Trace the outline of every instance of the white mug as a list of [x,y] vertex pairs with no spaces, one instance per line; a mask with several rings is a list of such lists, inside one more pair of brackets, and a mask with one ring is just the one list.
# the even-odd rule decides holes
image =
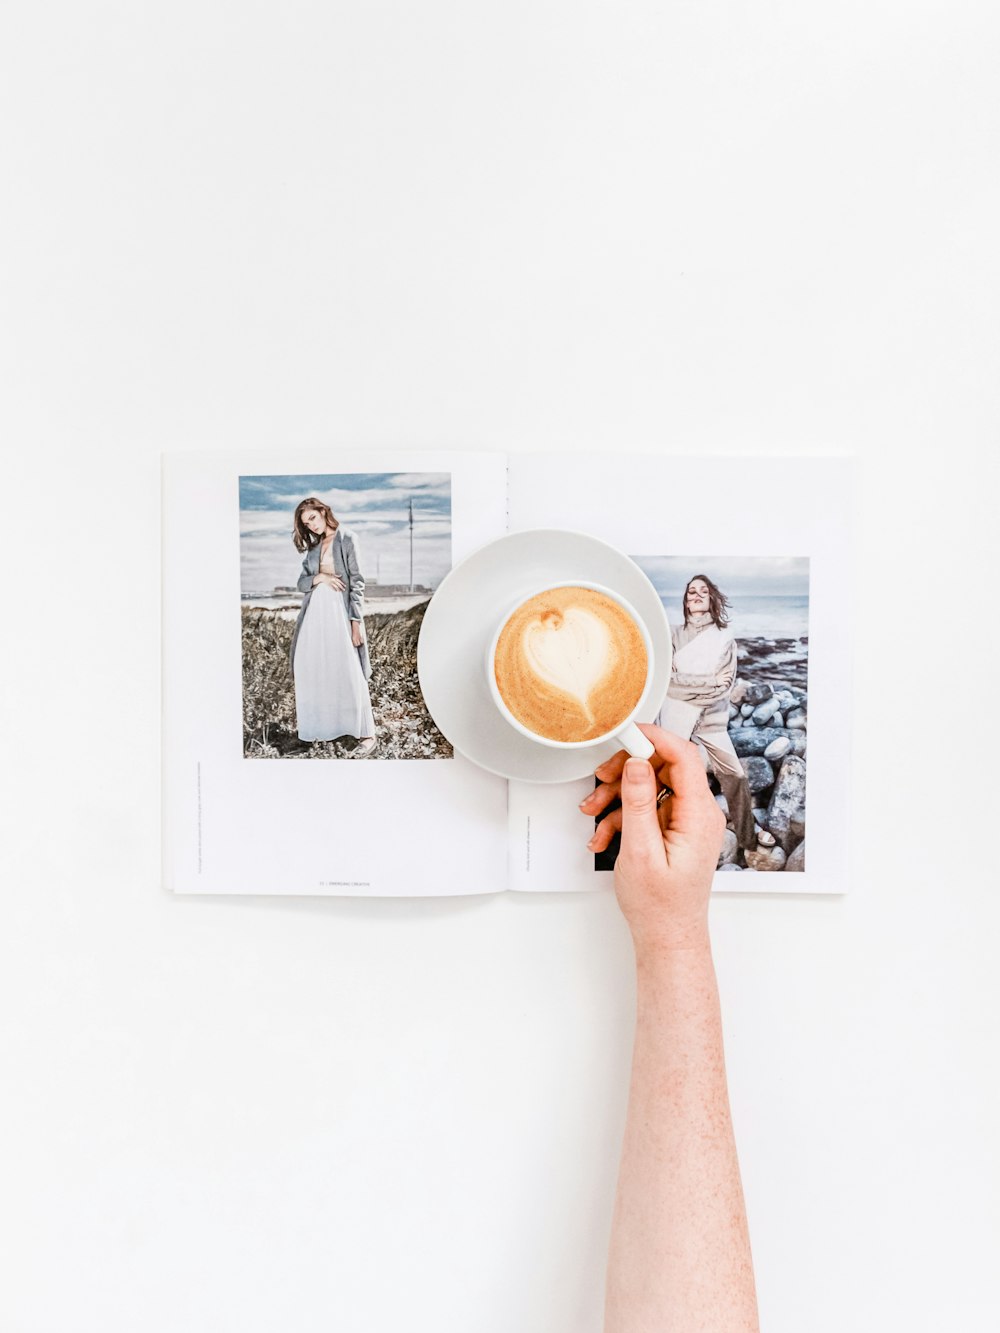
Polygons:
[[[561,750],[580,750],[599,747],[613,741],[635,758],[648,759],[654,754],[654,747],[636,725],[635,720],[646,702],[653,674],[653,654],[651,637],[641,618],[628,601],[607,587],[582,579],[567,579],[548,583],[521,594],[501,619],[491,639],[486,657],[487,681],[492,699],[505,720],[521,734],[537,743]],[[546,737],[528,728],[513,715],[503,699],[496,682],[495,653],[503,628],[520,607],[534,596],[557,587],[579,587],[597,592],[619,605],[636,625],[642,637],[646,652],[646,678],[639,700],[629,714],[613,729],[599,736],[580,741],[562,741]]]

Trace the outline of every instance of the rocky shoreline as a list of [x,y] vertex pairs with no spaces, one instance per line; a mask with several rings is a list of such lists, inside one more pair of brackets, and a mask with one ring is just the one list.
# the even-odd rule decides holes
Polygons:
[[[808,639],[742,639],[739,644],[740,671],[731,694],[729,713],[729,736],[743,767],[752,795],[758,842],[752,850],[739,849],[731,823],[727,826],[718,871],[799,872],[805,870],[805,812],[807,763],[808,701],[807,685]],[[715,779],[710,777],[716,799],[728,817],[728,807]]]
[[[732,692],[729,711],[729,735],[746,774],[753,801],[757,844],[747,851],[739,848],[732,822],[728,822],[718,866],[719,872],[802,872],[805,867],[805,813],[808,700],[807,686],[808,638],[756,638],[739,640],[739,673]],[[620,847],[617,834],[606,851],[595,855],[595,870],[612,870]],[[728,804],[710,768],[709,781],[716,800],[729,818]]]
[[750,638],[738,640],[739,664],[739,677],[747,681],[769,683],[776,688],[783,686],[807,691],[808,645],[808,636],[798,638]]

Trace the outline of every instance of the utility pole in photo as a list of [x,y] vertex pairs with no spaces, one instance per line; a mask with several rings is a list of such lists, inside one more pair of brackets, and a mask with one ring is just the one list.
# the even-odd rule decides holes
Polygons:
[[413,531],[414,527],[413,504],[412,495],[409,500],[408,511],[409,509],[409,533],[410,555],[410,565],[409,592],[412,594],[414,590],[413,571]]

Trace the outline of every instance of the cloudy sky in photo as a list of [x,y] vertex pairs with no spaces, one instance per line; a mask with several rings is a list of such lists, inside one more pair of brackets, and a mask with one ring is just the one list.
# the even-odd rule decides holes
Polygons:
[[809,557],[718,557],[701,555],[688,557],[640,556],[633,557],[650,579],[660,596],[672,624],[683,620],[682,599],[685,585],[695,574],[703,574],[712,579],[730,601],[730,628],[738,638],[800,638],[808,634]]
[[356,473],[317,475],[249,476],[240,478],[240,536],[242,593],[260,595],[268,593],[275,587],[294,585],[301,571],[303,556],[294,549],[291,533],[294,510],[301,500],[313,496],[327,503],[341,523],[354,533],[359,551],[361,571],[367,581],[409,583],[409,537],[408,502],[412,497],[414,514],[414,583],[435,588],[451,568],[451,474],[423,473]]
[[779,557],[641,556],[635,555],[634,559],[648,576],[661,597],[680,602],[686,583],[696,574],[706,574],[731,601],[740,596],[807,597],[809,592],[809,557]]

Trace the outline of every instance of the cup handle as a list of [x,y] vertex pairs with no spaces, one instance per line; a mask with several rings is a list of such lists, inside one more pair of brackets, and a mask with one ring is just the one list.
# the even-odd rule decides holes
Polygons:
[[616,734],[616,738],[622,747],[628,751],[631,756],[641,759],[650,759],[654,753],[654,746],[634,723],[629,723]]

